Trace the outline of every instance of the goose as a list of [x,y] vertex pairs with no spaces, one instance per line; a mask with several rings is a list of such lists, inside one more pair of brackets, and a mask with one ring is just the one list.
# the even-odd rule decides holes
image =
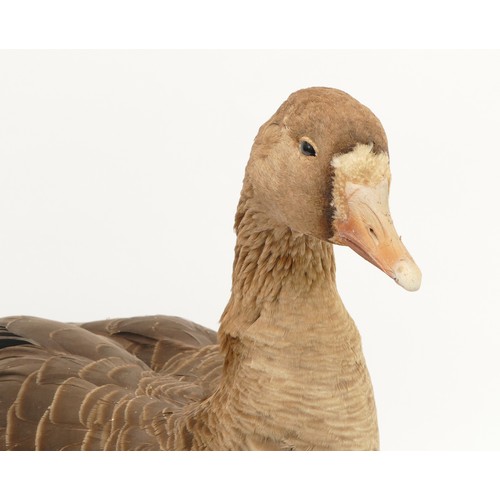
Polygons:
[[408,291],[419,289],[422,275],[394,228],[388,205],[390,174],[387,140],[382,124],[369,109],[343,91],[320,86],[295,91],[260,128],[251,149],[235,218],[236,240],[231,295],[220,320],[218,333],[179,317],[161,315],[80,323],[65,323],[28,316],[7,317],[0,320],[0,449],[9,450],[379,450],[379,435],[373,389],[362,350],[360,334],[340,298],[336,285],[333,244],[348,246]]

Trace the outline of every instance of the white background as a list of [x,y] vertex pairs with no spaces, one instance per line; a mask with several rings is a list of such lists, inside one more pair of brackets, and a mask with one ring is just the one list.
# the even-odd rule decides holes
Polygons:
[[345,90],[372,109],[384,125],[389,141],[393,179],[390,206],[398,231],[424,274],[421,291],[409,294],[348,249],[336,248],[338,288],[362,335],[365,354],[372,377],[378,409],[382,450],[500,450],[500,329],[498,315],[500,284],[498,210],[500,103],[500,52],[338,51],[252,51],[0,52],[0,315],[31,314],[66,321],[81,321],[108,317],[163,313],[182,316],[215,329],[229,295],[234,242],[233,217],[250,148],[258,128],[293,90],[318,84]]

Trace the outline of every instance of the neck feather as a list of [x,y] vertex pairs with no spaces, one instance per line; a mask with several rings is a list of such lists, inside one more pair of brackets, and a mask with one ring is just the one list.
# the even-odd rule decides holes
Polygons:
[[272,220],[264,212],[253,206],[252,198],[242,196],[237,210],[235,226],[237,238],[233,268],[232,295],[222,316],[220,332],[222,345],[226,334],[235,337],[258,319],[264,310],[277,305],[284,297],[294,299],[305,298],[322,288],[336,293],[335,280],[335,266],[331,244],[297,232]]

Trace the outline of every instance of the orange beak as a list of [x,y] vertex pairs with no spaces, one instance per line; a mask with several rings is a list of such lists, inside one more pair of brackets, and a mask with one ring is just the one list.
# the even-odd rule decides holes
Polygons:
[[378,267],[405,289],[411,291],[415,291],[419,289],[421,282],[421,272],[402,242],[394,227],[390,214],[388,204],[388,194],[389,190],[388,181],[384,180],[375,187],[351,183],[347,183],[345,191],[347,198],[347,214],[342,218],[334,221],[335,235],[334,242],[340,244],[348,246],[368,261]]

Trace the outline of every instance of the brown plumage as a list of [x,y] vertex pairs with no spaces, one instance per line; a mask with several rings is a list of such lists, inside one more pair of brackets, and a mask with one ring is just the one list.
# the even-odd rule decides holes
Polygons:
[[236,215],[236,241],[232,294],[221,319],[219,334],[180,318],[161,316],[101,321],[76,325],[28,317],[16,317],[0,319],[0,448],[13,450],[266,449],[378,449],[379,443],[376,413],[371,383],[362,352],[360,336],[337,293],[332,243],[348,245],[409,290],[418,289],[421,275],[395,232],[386,203],[390,178],[385,134],[378,120],[368,109],[340,90],[313,88],[295,92],[260,129],[253,146]]

